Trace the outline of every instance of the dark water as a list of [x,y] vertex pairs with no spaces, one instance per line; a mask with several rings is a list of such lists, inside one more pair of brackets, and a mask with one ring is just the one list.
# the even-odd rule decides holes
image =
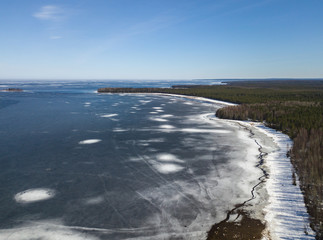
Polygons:
[[[212,118],[219,105],[187,100],[175,97],[155,95],[125,94],[98,94],[94,92],[100,86],[124,86],[116,83],[85,82],[67,84],[55,83],[46,84],[32,83],[27,84],[15,83],[14,87],[20,87],[28,91],[24,92],[0,92],[0,239],[76,239],[127,239],[131,238],[146,239],[203,239],[207,230],[217,220],[221,220],[226,210],[242,199],[248,198],[248,193],[232,183],[232,175],[238,175],[244,180],[244,171],[238,167],[232,167],[232,161],[239,161],[247,156],[245,150],[251,143],[238,136],[239,129]],[[56,193],[52,198],[36,201],[20,202],[15,199],[17,193],[33,189],[39,190],[50,189]],[[156,86],[169,86],[169,82],[159,82]],[[93,140],[90,145],[81,143],[87,140]],[[145,82],[144,86],[155,86]]]

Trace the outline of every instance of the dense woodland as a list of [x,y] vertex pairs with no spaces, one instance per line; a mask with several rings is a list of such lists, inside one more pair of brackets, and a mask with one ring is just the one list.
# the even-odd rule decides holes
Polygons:
[[299,177],[307,208],[311,216],[311,226],[317,235],[317,239],[323,239],[323,81],[317,80],[285,80],[277,81],[272,80],[270,81],[261,81],[231,82],[227,85],[205,86],[175,86],[171,88],[109,88],[99,89],[99,92],[110,92],[119,93],[123,92],[144,93],[154,92],[179,94],[204,97],[238,103],[240,105],[226,107],[218,110],[216,115],[221,118],[241,120],[251,120],[264,122],[267,126],[281,131],[287,134],[293,139],[294,143],[293,147],[289,153],[296,172]]

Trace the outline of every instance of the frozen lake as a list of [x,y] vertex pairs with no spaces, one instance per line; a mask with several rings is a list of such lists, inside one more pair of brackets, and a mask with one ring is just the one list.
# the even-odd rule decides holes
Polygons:
[[257,145],[248,131],[238,125],[214,118],[214,113],[222,104],[210,103],[171,96],[134,94],[98,94],[93,91],[101,85],[81,83],[77,85],[56,84],[48,85],[24,85],[28,91],[20,93],[0,93],[0,144],[1,148],[0,169],[0,239],[16,240],[41,239],[205,239],[207,232],[214,223],[224,219],[228,210],[251,197],[250,190],[257,182],[263,171],[255,167],[259,153]]
[[254,142],[248,138],[248,133],[240,130],[219,120],[211,119],[219,105],[187,100],[168,96],[146,95],[126,95],[97,94],[92,91],[77,91],[65,90],[64,86],[53,85],[45,89],[35,86],[27,86],[29,91],[21,93],[1,93],[0,125],[1,137],[0,187],[2,194],[0,201],[0,238],[13,239],[47,238],[52,235],[60,238],[72,236],[76,239],[113,239],[154,237],[154,239],[169,237],[188,239],[203,239],[214,222],[223,219],[226,211],[237,203],[250,197],[249,187],[261,172],[254,169],[252,178],[243,163],[250,157],[256,161],[257,149],[249,146]]

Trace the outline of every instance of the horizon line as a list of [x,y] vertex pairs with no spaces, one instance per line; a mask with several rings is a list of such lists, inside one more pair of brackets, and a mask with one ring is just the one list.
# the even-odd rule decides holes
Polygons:
[[0,81],[191,81],[212,80],[220,80],[224,81],[229,80],[323,80],[323,77],[302,77],[298,78],[292,77],[274,77],[262,78],[252,77],[250,78],[193,78],[187,79],[183,78],[165,79],[159,79],[137,78],[129,79],[119,78],[121,79],[115,78],[95,78],[91,79],[91,78],[84,79],[80,78],[81,79],[75,78],[52,78],[54,79],[46,78],[0,78]]

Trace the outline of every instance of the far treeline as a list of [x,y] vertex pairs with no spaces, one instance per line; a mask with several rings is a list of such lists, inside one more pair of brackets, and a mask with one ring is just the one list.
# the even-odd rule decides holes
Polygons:
[[323,131],[323,80],[264,80],[262,81],[243,81],[230,82],[226,85],[213,85],[209,86],[201,85],[194,86],[191,85],[173,86],[173,88],[101,88],[97,92],[124,93],[161,93],[178,94],[203,97],[231,102],[240,104],[219,109],[215,115],[220,118],[239,120],[248,120],[264,122],[267,126],[281,131],[289,135],[294,142],[293,147],[289,153],[292,162],[300,180],[301,188],[304,194],[306,206],[311,217],[311,227],[316,233],[316,239],[323,239]]

